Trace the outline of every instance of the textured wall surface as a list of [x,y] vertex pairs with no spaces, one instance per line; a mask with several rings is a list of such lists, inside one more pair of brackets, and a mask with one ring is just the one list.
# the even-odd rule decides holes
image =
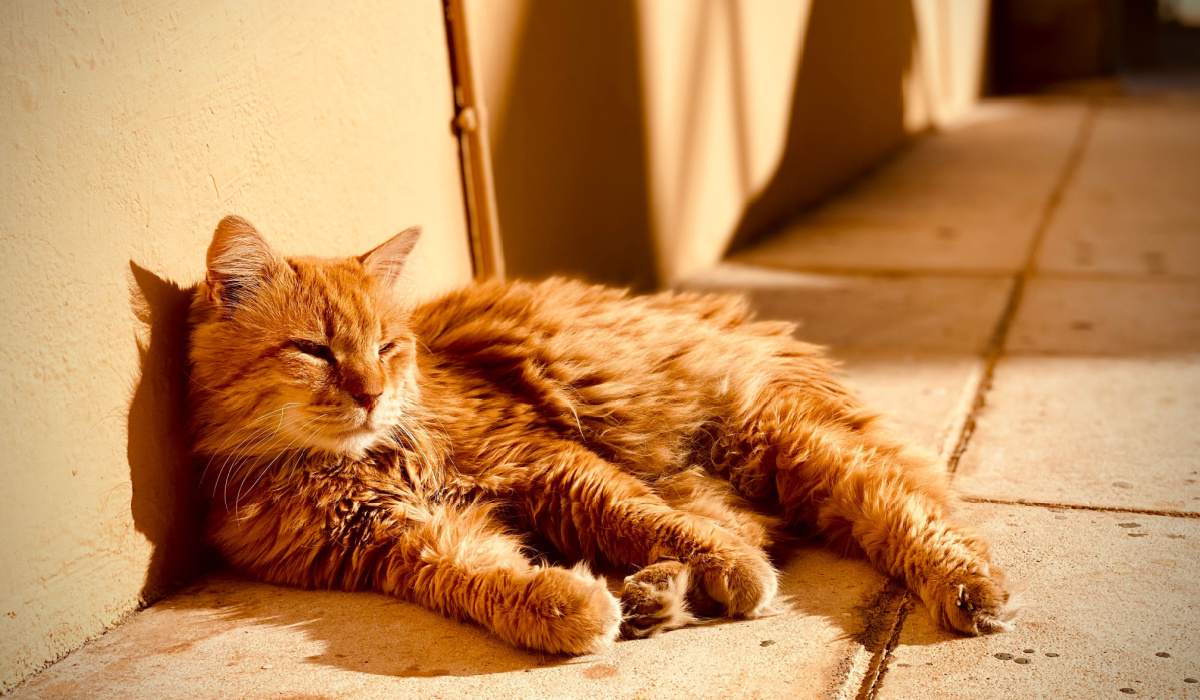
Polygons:
[[423,292],[467,280],[470,272],[455,141],[449,128],[452,102],[441,3],[365,0],[344,4],[259,2],[47,2],[28,0],[0,6],[0,271],[0,545],[0,690],[106,628],[195,567],[198,557],[190,515],[177,376],[183,296],[171,282],[190,284],[201,276],[205,246],[219,216],[233,211],[248,217],[285,251],[335,256],[362,252],[406,225],[421,224],[427,233],[412,264],[411,288]]
[[720,259],[733,245],[763,232],[879,161],[913,133],[958,116],[980,94],[988,0],[867,0],[851,3],[828,0],[614,0],[604,3],[551,3],[549,8],[529,0],[467,0],[468,16],[487,103],[500,224],[510,273],[533,276],[565,270],[605,280],[643,285],[668,284]]

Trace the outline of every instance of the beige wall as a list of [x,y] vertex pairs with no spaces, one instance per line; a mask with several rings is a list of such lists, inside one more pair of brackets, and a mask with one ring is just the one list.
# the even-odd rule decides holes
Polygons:
[[927,126],[956,118],[980,93],[987,0],[818,0],[614,0],[604,3],[537,3],[530,0],[467,0],[470,27],[487,103],[501,232],[511,274],[536,275],[565,271],[628,284],[668,284],[718,260],[732,245],[753,238],[783,218],[835,189]]
[[[339,255],[361,252],[404,226],[422,224],[427,234],[414,261],[413,289],[428,290],[467,280],[470,272],[455,141],[449,128],[452,105],[441,3],[364,0],[344,4],[275,2],[50,2],[27,0],[0,5],[0,96],[0,147],[3,177],[0,199],[0,494],[0,690],[102,630],[195,566],[177,381],[170,379],[180,347],[181,295],[165,279],[188,284],[199,278],[208,237],[219,216],[232,211],[248,216],[286,251]],[[137,319],[130,293],[148,300],[148,326]]]

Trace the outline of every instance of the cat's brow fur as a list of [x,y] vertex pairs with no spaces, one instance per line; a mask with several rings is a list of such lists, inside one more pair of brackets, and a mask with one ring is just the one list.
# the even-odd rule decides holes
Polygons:
[[[220,222],[209,253],[208,274],[197,290],[191,313],[191,409],[211,541],[231,564],[263,580],[299,586],[381,591],[484,626],[511,643],[548,652],[583,654],[613,641],[623,618],[626,635],[643,636],[710,615],[755,616],[770,610],[778,579],[765,551],[790,530],[817,531],[839,549],[857,553],[916,592],[941,624],[971,634],[1006,628],[1008,594],[984,542],[948,521],[951,502],[942,475],[928,457],[897,442],[839,382],[819,348],[793,339],[789,323],[758,321],[739,297],[666,292],[648,297],[568,280],[476,284],[415,306],[398,299],[390,284],[417,237],[413,229],[361,257],[336,260],[279,257],[247,222],[231,217]],[[628,572],[620,603],[586,566]],[[580,566],[560,569],[530,559],[533,542]]]

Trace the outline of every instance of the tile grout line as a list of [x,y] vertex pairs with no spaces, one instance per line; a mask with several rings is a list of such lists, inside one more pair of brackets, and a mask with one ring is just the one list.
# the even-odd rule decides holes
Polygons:
[[[1067,156],[1067,160],[1046,201],[1025,255],[1022,267],[1014,276],[1008,298],[983,353],[983,367],[979,374],[973,398],[967,403],[966,417],[961,422],[961,431],[946,461],[947,474],[951,480],[975,430],[977,416],[986,403],[986,396],[992,385],[995,369],[1003,352],[1008,333],[1024,295],[1025,288],[1033,275],[1035,262],[1047,230],[1082,159],[1091,135],[1098,110],[1097,101],[1090,100]],[[905,591],[899,597],[892,634],[886,644],[873,655],[870,667],[857,696],[861,700],[872,700],[877,696],[894,650],[898,646],[901,632],[909,610],[913,604],[911,594]]]
[[872,657],[871,661],[856,700],[874,700],[878,692],[882,679],[885,675],[894,650],[899,644],[901,634],[908,616],[913,608],[912,596],[906,589],[893,597],[895,608],[892,614],[892,621],[888,637],[883,644]]
[[[770,261],[730,259],[721,261],[721,265],[733,265],[790,274],[875,279],[946,278],[955,279],[992,279],[1011,278],[1021,272],[1007,269],[987,268],[972,269],[964,268],[909,267],[905,268],[872,267],[854,268],[812,265],[797,266],[780,264]],[[1200,281],[1200,275],[1183,273],[1168,273],[1149,275],[1116,271],[1089,270],[1037,269],[1038,277],[1060,280],[1100,282],[1144,282],[1186,284],[1193,284]]]
[[952,479],[975,431],[978,414],[986,404],[986,396],[992,385],[996,366],[1003,355],[1008,333],[1015,318],[1029,281],[1033,276],[1036,259],[1047,231],[1071,181],[1081,162],[1093,129],[1098,109],[1094,101],[1089,103],[1074,141],[1068,154],[1067,161],[1046,202],[1027,250],[1021,270],[1014,275],[1008,299],[984,350],[981,377],[957,444],[948,459],[947,469]]
[[1070,510],[1110,513],[1124,513],[1134,515],[1156,516],[1189,519],[1200,519],[1200,512],[1184,511],[1165,509],[1150,509],[1131,507],[1091,505],[1030,500],[1017,498],[1013,499],[994,498],[966,495],[961,495],[960,500],[970,503],[1002,505],[1036,507],[1049,509]]

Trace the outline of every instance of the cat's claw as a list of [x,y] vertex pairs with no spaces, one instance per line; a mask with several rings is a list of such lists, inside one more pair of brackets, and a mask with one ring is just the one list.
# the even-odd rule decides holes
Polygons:
[[1013,630],[1017,608],[1006,589],[1003,575],[994,566],[984,566],[978,570],[949,577],[934,586],[926,602],[935,621],[944,627],[969,635],[985,635]]

